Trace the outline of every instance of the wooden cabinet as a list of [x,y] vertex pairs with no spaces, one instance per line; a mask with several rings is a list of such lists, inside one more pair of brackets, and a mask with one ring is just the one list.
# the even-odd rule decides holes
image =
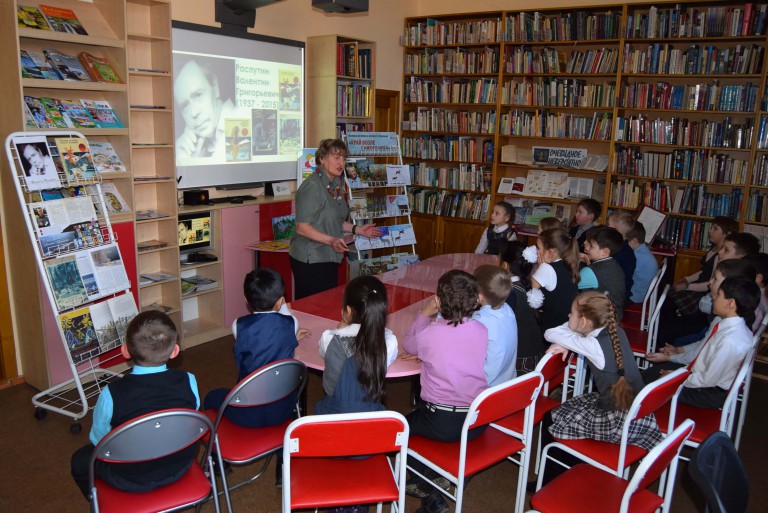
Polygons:
[[433,216],[413,213],[411,217],[417,242],[416,250],[421,260],[441,254],[460,253],[473,253],[486,226],[468,220],[454,219],[449,219]]
[[307,60],[306,70],[307,90],[306,94],[307,116],[307,128],[306,133],[309,146],[315,146],[321,139],[339,137],[351,131],[372,131],[374,119],[375,81],[375,62],[376,46],[373,42],[337,35],[326,35],[307,37]]

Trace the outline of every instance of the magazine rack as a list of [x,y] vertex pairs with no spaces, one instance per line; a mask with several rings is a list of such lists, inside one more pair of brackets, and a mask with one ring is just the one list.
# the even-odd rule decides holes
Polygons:
[[[46,131],[13,132],[6,139],[5,147],[17,193],[43,286],[56,319],[61,342],[64,346],[72,378],[39,393],[32,398],[36,418],[43,419],[49,410],[72,418],[71,432],[79,432],[81,427],[78,421],[89,411],[89,399],[96,397],[107,383],[121,374],[99,367],[119,356],[114,350],[121,345],[127,324],[138,313],[102,192],[101,179],[93,168],[85,137],[77,131]],[[68,144],[60,148],[62,141],[56,138],[69,138]],[[33,160],[41,167],[35,175]]]
[[[406,219],[407,223],[381,225],[383,232],[381,238],[369,239],[355,235],[355,247],[360,264],[360,274],[371,274],[376,265],[372,262],[365,266],[364,255],[372,250],[392,248],[397,257],[394,266],[399,267],[418,260],[415,249],[416,242],[411,219],[407,188],[410,183],[410,174],[407,166],[403,166],[399,138],[395,132],[349,132],[346,136],[346,141],[350,154],[348,158],[348,166],[345,172],[350,209],[350,219],[353,224],[360,225],[370,222],[378,222],[382,219]],[[368,195],[373,189],[398,189],[396,194]],[[396,165],[376,163],[376,159],[398,160]],[[397,253],[398,248],[410,246],[410,253]],[[362,245],[363,241],[370,243]],[[350,172],[354,169],[353,176]]]

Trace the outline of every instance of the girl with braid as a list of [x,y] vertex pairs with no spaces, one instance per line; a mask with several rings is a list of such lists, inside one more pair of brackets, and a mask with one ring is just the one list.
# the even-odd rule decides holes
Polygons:
[[[606,295],[595,291],[581,293],[573,302],[567,324],[547,330],[543,337],[552,344],[547,351],[565,356],[570,350],[586,357],[597,391],[572,398],[545,416],[542,433],[543,446],[553,441],[553,437],[561,439],[592,439],[620,444],[623,422],[635,396],[642,388],[644,384],[625,333],[618,324],[614,304]],[[653,414],[635,421],[630,428],[628,442],[648,450],[652,449],[662,438]],[[545,484],[562,472],[563,468],[556,465],[547,465],[544,480]],[[567,455],[558,449],[557,454],[553,451],[552,455],[570,466]],[[573,464],[579,462],[574,457]]]

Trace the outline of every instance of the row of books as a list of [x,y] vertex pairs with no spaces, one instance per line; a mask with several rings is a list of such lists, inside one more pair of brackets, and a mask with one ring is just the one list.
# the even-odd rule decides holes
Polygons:
[[405,112],[404,130],[413,130],[439,132],[491,134],[495,131],[496,111],[487,111],[477,112],[461,110],[457,111],[434,107],[419,107],[414,111]]
[[542,106],[613,107],[615,102],[616,84],[613,80],[600,83],[591,83],[581,79],[567,79],[551,77],[533,78],[513,79],[504,83],[502,87],[501,103],[517,105]]
[[617,69],[619,50],[606,48],[590,50],[584,52],[577,50],[572,50],[566,64],[566,54],[555,50],[547,49],[534,50],[528,47],[516,47],[507,49],[503,66],[504,71],[508,73],[566,73],[589,74],[615,74]]
[[751,181],[751,185],[760,186],[768,186],[768,154],[762,153],[757,156],[753,167]]
[[712,84],[702,83],[688,85],[682,84],[672,84],[668,82],[649,83],[639,82],[628,83],[623,86],[621,92],[620,105],[626,107],[677,110],[732,111],[747,112],[754,112],[758,93],[758,86],[751,83],[739,85],[721,85],[716,79]]
[[670,186],[660,182],[650,181],[642,183],[630,178],[629,180],[617,180],[613,185],[609,200],[609,205],[631,209],[636,209],[640,204],[649,206],[661,212],[674,212],[672,202],[672,196]]
[[710,246],[708,234],[712,224],[709,220],[702,223],[702,219],[673,217],[669,216],[665,221],[657,236],[658,239],[672,246],[684,249],[688,249],[702,251],[707,250]]
[[47,97],[24,96],[24,103],[27,128],[123,128],[123,124],[108,101],[104,100],[82,99],[78,100],[62,99]]
[[768,116],[761,116],[758,130],[758,134],[757,149],[768,149]]
[[343,42],[337,43],[337,75],[347,77],[368,79],[372,78],[372,50],[365,48],[358,48],[358,42]]
[[747,199],[747,207],[745,215],[745,220],[748,222],[768,223],[768,197],[764,191],[760,191],[752,190]]
[[508,42],[581,41],[585,40],[618,39],[621,25],[621,12],[595,13],[581,9],[572,11],[550,15],[537,12],[522,12],[508,16],[506,20],[505,35],[504,40]]
[[699,181],[745,185],[748,171],[748,161],[734,156],[708,149],[677,149],[671,152],[643,151],[636,147],[629,147],[617,145],[614,152],[614,173],[624,175],[692,181]]
[[689,7],[683,3],[678,3],[672,8],[667,9],[651,6],[647,13],[638,12],[628,14],[626,34],[626,38],[657,38],[743,36],[761,35],[765,29],[766,19],[766,4],[759,4],[756,8],[751,1],[739,7],[729,7],[717,6],[704,8],[698,7]]
[[339,139],[346,140],[346,134],[350,132],[373,132],[373,124],[371,123],[338,122],[337,121],[336,128],[336,137]]
[[132,293],[128,292],[99,303],[95,303],[76,310],[59,315],[57,319],[68,347],[73,363],[80,363],[116,348],[124,341],[128,325],[138,312]]
[[411,163],[411,182],[416,185],[445,188],[457,190],[480,192],[492,192],[492,167],[475,164],[462,164],[457,167],[431,167],[424,162]]
[[653,43],[648,45],[646,49],[632,47],[631,43],[625,43],[623,59],[622,73],[647,74],[673,74],[677,75],[692,74],[700,75],[717,74],[760,74],[762,69],[763,47],[755,44],[748,46],[739,44],[734,47],[720,47],[710,46],[702,48],[694,44],[684,51],[678,49],[674,49],[670,43]]
[[358,117],[369,117],[371,114],[371,104],[372,88],[370,84],[366,83],[355,83],[349,84],[339,83],[337,86],[337,110],[336,115],[343,117],[351,116]]
[[413,158],[472,163],[492,163],[494,156],[494,144],[492,140],[483,137],[455,136],[438,136],[427,135],[419,137],[402,137],[402,153],[404,157]]
[[450,74],[497,73],[499,64],[499,49],[495,47],[483,47],[485,48],[467,49],[462,48],[441,50],[427,49],[423,52],[416,54],[404,54],[404,74]]
[[734,123],[730,116],[726,116],[720,121],[703,120],[699,121],[673,117],[669,119],[656,118],[652,120],[643,115],[625,117],[619,116],[616,121],[616,141],[628,143],[645,143],[666,145],[693,146],[716,148],[747,149],[751,148],[751,142],[754,129],[754,120],[748,117],[741,123]]
[[483,220],[488,220],[488,210],[491,198],[490,194],[480,194],[465,192],[455,192],[438,189],[431,189],[411,188],[408,192],[411,208],[413,212],[433,214],[448,217]]
[[46,49],[41,52],[21,49],[20,54],[20,65],[23,78],[47,79],[71,81],[90,81],[120,84],[124,83],[107,58],[98,57],[86,52],[82,52],[75,57],[55,49]]
[[580,139],[608,141],[612,132],[612,112],[594,113],[592,117],[562,112],[551,112],[545,109],[536,109],[532,111],[514,109],[501,115],[500,120],[499,132],[504,135]]
[[43,5],[35,6],[31,6],[17,5],[17,21],[19,28],[28,28],[83,35],[89,35],[76,15],[75,12],[70,9],[54,6]]
[[219,282],[216,280],[200,275],[193,275],[181,278],[181,289],[184,296],[196,292],[201,292],[218,288]]
[[484,78],[472,79],[464,78],[432,80],[411,76],[409,80],[405,85],[405,97],[408,102],[429,103],[458,103],[481,104],[491,104],[496,103],[498,89],[496,80],[491,78]]
[[426,21],[406,26],[402,44],[409,46],[470,44],[475,43],[492,43],[502,41],[504,37],[503,24],[500,18],[481,20],[475,20],[448,22],[428,18]]

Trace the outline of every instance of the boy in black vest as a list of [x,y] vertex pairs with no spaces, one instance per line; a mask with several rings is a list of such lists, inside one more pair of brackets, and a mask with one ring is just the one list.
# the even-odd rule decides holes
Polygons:
[[613,255],[620,250],[624,242],[622,235],[616,229],[605,226],[596,226],[586,232],[585,251],[590,261],[589,267],[595,274],[598,284],[597,290],[608,295],[613,302],[615,307],[617,319],[620,323],[623,314],[623,310],[626,293],[625,277],[624,272],[620,265],[613,259]]
[[[167,368],[167,362],[178,355],[180,349],[177,343],[178,334],[172,321],[166,314],[156,311],[149,311],[138,314],[127,327],[126,340],[121,349],[123,356],[134,361],[133,371],[105,387],[102,391],[93,410],[93,424],[89,436],[91,443],[74,452],[71,461],[71,471],[73,478],[85,497],[90,500],[88,485],[89,462],[96,445],[109,431],[123,423],[143,415],[170,408],[198,409],[200,404],[197,382],[193,374],[180,370]],[[100,461],[96,461],[95,472],[97,477],[111,486],[129,492],[145,492],[175,482],[187,472],[197,455],[198,446],[194,444],[180,452],[157,460],[127,464],[112,464]]]

